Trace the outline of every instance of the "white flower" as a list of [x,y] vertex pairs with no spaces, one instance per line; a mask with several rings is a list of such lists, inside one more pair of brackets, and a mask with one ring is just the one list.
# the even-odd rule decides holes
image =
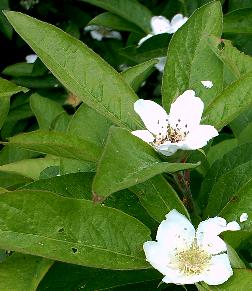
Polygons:
[[165,65],[167,58],[168,57],[161,57],[157,58],[159,62],[155,65],[156,69],[162,73],[164,70]]
[[84,28],[85,31],[90,31],[90,33],[93,39],[100,41],[104,38],[108,38],[121,40],[122,38],[121,34],[119,32],[110,30],[111,29],[102,26],[94,25],[90,25]]
[[183,17],[183,15],[181,14],[176,14],[172,19],[170,22],[167,18],[166,18],[162,16],[155,16],[151,18],[151,24],[150,22],[151,28],[152,30],[150,34],[141,39],[140,40],[138,44],[139,46],[148,39],[155,35],[161,34],[163,33],[167,33],[171,34],[176,32],[188,19],[187,17]]
[[201,81],[201,82],[204,87],[209,89],[213,87],[213,85],[212,81]]
[[33,63],[37,60],[38,56],[35,54],[29,54],[31,55],[27,55],[25,58],[27,63]]
[[210,139],[218,135],[217,129],[210,125],[200,125],[200,122],[204,107],[204,104],[199,97],[196,97],[194,90],[187,90],[177,98],[175,102],[171,104],[169,116],[162,107],[153,101],[140,99],[134,103],[134,109],[141,118],[147,129],[148,130],[137,130],[132,132],[132,134],[140,138],[144,141],[150,144],[158,151],[167,156],[174,154],[178,149],[187,150],[195,150],[204,147]]
[[240,222],[244,222],[247,221],[248,217],[248,214],[246,213],[242,213],[240,217]]
[[166,216],[166,220],[162,221],[158,228],[156,237],[156,241],[151,241],[145,242],[143,246],[147,261],[156,269],[165,276],[162,281],[166,283],[183,284],[192,284],[198,282],[203,281],[210,285],[218,285],[228,280],[233,273],[227,253],[227,248],[225,243],[218,235],[224,231],[229,230],[226,220],[220,217],[210,218],[201,222],[196,230],[187,218],[175,210],[171,210]]

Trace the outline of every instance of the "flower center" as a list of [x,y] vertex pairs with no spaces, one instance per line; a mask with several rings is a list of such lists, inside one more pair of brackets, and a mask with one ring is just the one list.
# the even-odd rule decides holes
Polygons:
[[196,241],[194,241],[190,247],[189,249],[180,252],[176,255],[178,259],[178,267],[180,271],[189,276],[196,275],[198,275],[206,269],[209,265],[209,264],[211,257],[207,252],[199,248]]
[[[161,145],[168,141],[169,141],[172,143],[177,143],[184,140],[186,136],[187,136],[189,132],[187,129],[187,124],[185,124],[183,128],[180,123],[181,121],[179,118],[175,126],[176,127],[173,127],[169,124],[167,124],[167,129],[166,133],[159,133],[159,134],[155,136],[154,143],[157,146]],[[166,121],[168,122],[168,118]]]

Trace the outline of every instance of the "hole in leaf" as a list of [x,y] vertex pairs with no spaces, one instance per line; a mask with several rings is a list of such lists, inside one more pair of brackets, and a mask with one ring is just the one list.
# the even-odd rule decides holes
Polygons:
[[72,251],[73,253],[77,253],[78,251],[78,249],[73,247],[72,246]]
[[60,233],[64,232],[64,228],[63,227],[59,229],[58,232]]
[[218,50],[223,50],[225,48],[225,44],[222,40],[218,45],[218,47],[217,45]]

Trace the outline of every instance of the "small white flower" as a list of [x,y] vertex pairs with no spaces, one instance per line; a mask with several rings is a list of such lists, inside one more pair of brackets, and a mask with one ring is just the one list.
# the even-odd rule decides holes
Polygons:
[[247,221],[248,217],[248,214],[246,213],[242,213],[240,217],[240,222],[244,222]]
[[150,22],[151,28],[152,30],[150,34],[141,39],[140,40],[138,44],[139,46],[148,39],[155,35],[161,34],[163,33],[167,33],[171,34],[176,32],[188,19],[187,17],[183,17],[183,15],[181,14],[176,14],[172,19],[170,22],[167,18],[166,18],[162,16],[155,16],[151,18],[151,24]]
[[213,85],[212,81],[201,81],[201,82],[204,87],[209,89],[213,87]]
[[134,103],[134,109],[141,118],[147,129],[148,130],[137,130],[132,132],[132,134],[140,138],[144,141],[150,144],[158,151],[167,156],[174,154],[178,149],[187,150],[193,150],[201,148],[205,146],[209,140],[218,135],[217,129],[210,125],[200,125],[200,122],[204,107],[204,104],[200,98],[195,96],[195,92],[192,90],[187,90],[177,98],[175,102],[171,104],[169,116],[162,107],[153,101],[140,99]]
[[167,58],[168,57],[160,57],[158,58],[157,58],[159,62],[155,65],[156,69],[160,72],[162,73],[164,70],[165,65]]
[[193,284],[202,281],[210,285],[218,285],[224,283],[233,273],[227,253],[227,247],[224,241],[218,236],[221,232],[229,230],[225,219],[220,217],[210,218],[201,222],[196,230],[187,218],[175,210],[171,210],[166,216],[166,219],[159,225],[156,237],[156,241],[151,241],[145,242],[143,246],[147,261],[156,269],[165,276],[162,281],[166,283],[183,284]]
[[29,54],[31,55],[27,55],[25,58],[27,63],[33,63],[37,60],[38,56],[35,54]]
[[96,40],[100,41],[104,38],[108,38],[121,40],[122,38],[121,34],[120,33],[116,31],[112,31],[111,29],[101,26],[95,25],[89,25],[84,28],[85,31],[89,31],[91,35],[92,38]]

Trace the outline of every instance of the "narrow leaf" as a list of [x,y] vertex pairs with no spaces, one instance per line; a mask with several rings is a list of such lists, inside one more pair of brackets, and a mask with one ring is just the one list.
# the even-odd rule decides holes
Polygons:
[[[15,12],[4,12],[10,22],[23,39],[27,42],[53,74],[58,78],[61,83],[82,100],[117,125],[124,126],[131,128],[136,128],[136,124],[142,124],[133,109],[133,104],[137,99],[137,97],[132,89],[126,84],[115,70],[84,44],[56,27],[23,14]],[[38,35],[37,31],[41,32]]]
[[141,4],[136,0],[105,0],[107,1],[99,0],[81,0],[83,1],[97,6],[102,8],[123,18],[135,24],[141,28],[146,32],[150,32],[150,25],[151,13],[145,6]]
[[40,130],[31,132],[18,135],[10,138],[8,144],[25,149],[31,150],[47,154],[51,154],[57,156],[88,161],[96,161],[99,156],[101,150],[94,144],[89,142],[72,135],[64,133],[52,131],[38,131]]

